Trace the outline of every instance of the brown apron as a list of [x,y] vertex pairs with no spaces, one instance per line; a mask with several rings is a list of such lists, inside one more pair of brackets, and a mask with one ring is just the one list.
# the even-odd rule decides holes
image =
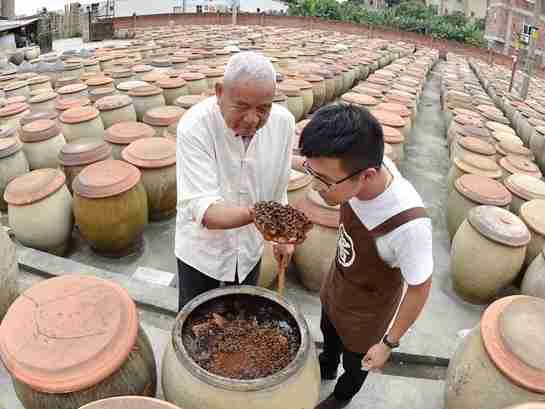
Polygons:
[[321,288],[321,301],[327,315],[335,327],[346,349],[352,352],[365,353],[373,345],[380,342],[395,314],[401,300],[404,281],[399,268],[392,268],[385,263],[378,253],[375,240],[412,220],[428,217],[425,209],[420,207],[411,208],[394,216],[372,230],[368,230],[355,213],[349,204],[345,203],[341,207],[340,212],[341,216],[338,235],[337,255],[331,269]]

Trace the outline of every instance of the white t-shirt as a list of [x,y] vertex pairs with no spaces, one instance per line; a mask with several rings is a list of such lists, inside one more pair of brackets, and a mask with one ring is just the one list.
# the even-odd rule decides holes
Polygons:
[[[400,268],[403,276],[408,285],[418,285],[423,283],[432,275],[433,269],[432,236],[432,227],[430,218],[421,218],[406,223],[389,233],[376,239],[377,250],[380,256],[389,266]],[[388,158],[384,158],[385,165],[393,176],[390,186],[382,193],[372,200],[364,201],[354,198],[349,201],[350,206],[367,229],[371,230],[395,215],[401,212],[414,207],[424,207],[423,201],[410,182],[401,175],[393,163]]]

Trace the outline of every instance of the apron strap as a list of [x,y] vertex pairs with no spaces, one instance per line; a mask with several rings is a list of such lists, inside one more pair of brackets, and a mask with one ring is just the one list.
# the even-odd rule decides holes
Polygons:
[[369,232],[372,237],[375,238],[386,235],[402,225],[410,221],[421,218],[429,218],[428,214],[425,208],[421,207],[414,207],[401,212],[393,216],[385,221],[381,224],[377,226]]

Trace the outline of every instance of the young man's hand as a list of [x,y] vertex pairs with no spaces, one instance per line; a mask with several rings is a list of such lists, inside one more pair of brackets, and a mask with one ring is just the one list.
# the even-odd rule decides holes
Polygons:
[[364,357],[362,361],[363,369],[368,371],[377,370],[381,369],[389,359],[391,354],[391,349],[385,344],[381,342],[372,346]]

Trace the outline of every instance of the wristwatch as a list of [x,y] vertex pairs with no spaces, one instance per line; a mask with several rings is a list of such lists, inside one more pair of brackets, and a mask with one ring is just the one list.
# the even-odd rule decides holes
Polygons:
[[390,342],[388,339],[388,334],[386,334],[383,339],[382,342],[386,345],[391,349],[395,349],[399,347],[400,346],[399,342],[395,343]]

